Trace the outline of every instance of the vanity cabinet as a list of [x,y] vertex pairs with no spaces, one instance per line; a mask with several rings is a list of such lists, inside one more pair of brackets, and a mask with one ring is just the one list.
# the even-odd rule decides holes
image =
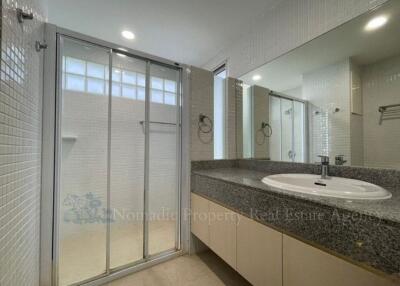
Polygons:
[[289,236],[283,235],[283,286],[335,286],[339,285],[344,286],[394,286],[395,284],[382,277],[363,269],[344,260],[313,247]]
[[237,230],[237,266],[236,270],[247,280],[253,285],[258,286],[282,286],[282,234],[255,221],[246,217],[239,215],[238,217]]
[[191,231],[196,236],[227,263],[251,283],[256,286],[355,286],[395,286],[395,283],[344,260],[309,245],[232,211],[222,206],[195,194],[191,194],[191,200],[192,204]]

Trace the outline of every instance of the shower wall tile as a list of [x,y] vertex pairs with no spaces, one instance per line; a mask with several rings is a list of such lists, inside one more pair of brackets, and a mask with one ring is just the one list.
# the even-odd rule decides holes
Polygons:
[[[3,0],[1,10],[1,66],[0,89],[0,286],[12,286],[39,285],[39,253],[41,152],[42,75],[41,71],[42,55],[36,52],[34,48],[35,41],[43,39],[43,21],[45,21],[45,8],[41,0]],[[34,14],[34,20],[19,24],[15,12],[17,7]]]
[[399,92],[400,86],[400,56],[396,56],[362,68],[362,82],[363,112],[363,125],[364,158],[366,166],[382,168],[400,168],[400,154],[399,150],[400,146],[400,130],[399,126],[400,120],[399,111],[391,116],[386,116],[380,125],[380,114],[378,111],[379,106],[383,105],[400,104],[400,96]]
[[254,15],[254,19],[247,33],[238,36],[237,40],[223,50],[202,66],[211,70],[223,61],[228,60],[228,68],[229,76],[234,77],[238,77],[291,50],[324,33],[365,12],[374,7],[387,1],[388,0],[279,0],[275,6],[271,7],[259,15]]

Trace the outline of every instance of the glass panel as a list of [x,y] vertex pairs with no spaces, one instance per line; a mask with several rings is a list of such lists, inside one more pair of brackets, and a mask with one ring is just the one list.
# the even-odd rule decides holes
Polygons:
[[88,93],[103,94],[106,92],[104,90],[105,84],[104,80],[88,78],[87,81],[87,91]]
[[173,93],[176,93],[176,83],[175,81],[165,80],[165,91]]
[[152,89],[151,92],[151,101],[155,103],[163,103],[163,92],[159,90],[156,90]]
[[164,100],[165,104],[174,105],[176,104],[176,94],[174,93],[165,92],[164,97],[165,97]]
[[122,79],[123,83],[134,85],[136,85],[136,73],[128,71],[123,71],[123,77]]
[[66,74],[66,89],[71,90],[84,92],[85,90],[85,77],[76,75],[68,74]]
[[272,131],[272,134],[269,139],[270,156],[271,160],[280,161],[281,159],[281,138],[282,134],[281,125],[282,124],[281,119],[281,102],[280,98],[274,96],[270,96],[270,123]]
[[104,65],[88,62],[87,65],[87,76],[94,77],[102,79],[106,78],[105,77],[105,69]]
[[[122,85],[122,97],[113,97],[112,102],[111,154],[111,164],[110,185],[111,189],[110,198],[110,203],[112,220],[110,238],[110,265],[112,269],[121,266],[143,259],[143,227],[144,195],[144,173],[145,135],[143,126],[139,124],[139,121],[145,120],[145,105],[144,101],[128,100],[124,97],[134,98],[133,86]],[[135,58],[113,55],[113,71],[126,69],[134,70],[145,74],[146,68],[146,62]]]
[[112,71],[112,81],[115,82],[121,82],[121,70],[119,69],[113,68]]
[[293,137],[294,143],[294,150],[295,154],[294,161],[297,162],[305,162],[304,146],[305,122],[305,107],[304,103],[295,101],[293,102],[294,112],[294,139]]
[[72,73],[81,75],[85,75],[85,61],[76,58],[70,57],[66,57],[66,72],[68,73]]
[[[151,102],[150,107],[150,122],[157,122],[172,123],[170,124],[160,124],[154,123],[150,124],[150,138],[149,147],[150,159],[149,164],[150,168],[149,177],[149,254],[155,254],[167,250],[175,248],[177,230],[176,225],[178,187],[177,182],[177,129],[179,126],[175,125],[177,118],[177,105],[160,104]],[[172,81],[178,81],[179,75],[177,70],[159,66],[152,63],[150,71],[152,78],[158,78],[157,85],[164,79]]]
[[151,77],[151,88],[156,89],[163,90],[163,79],[155,77]]
[[145,88],[139,87],[137,89],[137,99],[139,100],[143,100],[144,102],[145,98]]
[[281,121],[282,119],[281,128],[281,137],[282,143],[281,141],[282,147],[281,151],[282,161],[292,161],[294,157],[293,143],[292,138],[293,140],[293,101],[281,98]]
[[214,159],[223,159],[224,157],[225,131],[224,133],[225,127],[225,79],[216,75],[214,77]]
[[[67,74],[66,79],[67,89],[62,90],[61,97],[62,101],[60,134],[61,148],[59,165],[60,169],[59,255],[59,285],[69,285],[105,273],[106,269],[106,243],[107,177],[108,116],[108,96],[91,96],[84,93],[84,77]],[[83,74],[85,63],[80,60],[73,60],[73,58],[90,59],[95,55],[99,62],[108,62],[109,56],[108,51],[100,48],[87,45],[81,42],[61,37],[62,52],[66,59],[66,71]],[[72,93],[70,89],[76,90]]]
[[135,86],[125,85],[123,85],[123,91],[122,96],[127,98],[136,99],[136,90]]
[[140,73],[138,73],[137,76],[137,85],[140,86],[144,87],[146,86],[146,82],[145,75]]

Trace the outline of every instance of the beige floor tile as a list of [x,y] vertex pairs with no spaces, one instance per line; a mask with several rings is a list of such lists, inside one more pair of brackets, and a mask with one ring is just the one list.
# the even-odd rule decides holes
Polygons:
[[183,256],[128,276],[107,284],[106,286],[225,286],[249,286],[250,284],[235,271],[213,253],[210,251],[198,255],[188,256]]

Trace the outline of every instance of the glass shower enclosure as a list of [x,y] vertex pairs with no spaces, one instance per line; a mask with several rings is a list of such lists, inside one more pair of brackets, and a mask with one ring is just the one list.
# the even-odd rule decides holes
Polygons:
[[58,35],[57,45],[58,53],[58,71],[56,121],[56,161],[55,229],[53,241],[55,252],[55,278],[57,285],[80,285],[164,255],[180,250],[180,238],[181,102],[181,68],[130,54],[125,51],[106,47],[68,36]]

